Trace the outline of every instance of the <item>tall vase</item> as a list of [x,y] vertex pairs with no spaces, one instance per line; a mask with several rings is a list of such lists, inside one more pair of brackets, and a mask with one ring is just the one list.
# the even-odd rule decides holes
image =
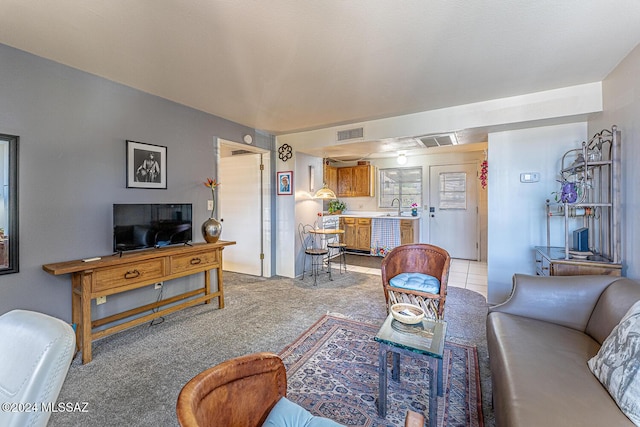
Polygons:
[[202,225],[202,233],[204,238],[207,243],[214,243],[218,241],[222,230],[222,224],[218,220],[214,218],[215,207],[216,201],[215,197],[214,188],[211,188],[212,194],[212,208],[210,218],[205,221]]
[[207,243],[214,243],[218,241],[222,230],[222,224],[215,218],[211,217],[205,221],[202,225],[202,233],[204,238]]

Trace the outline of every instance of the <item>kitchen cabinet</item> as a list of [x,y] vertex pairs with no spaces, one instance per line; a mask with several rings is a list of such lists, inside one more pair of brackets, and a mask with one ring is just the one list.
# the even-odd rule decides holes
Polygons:
[[356,249],[361,250],[370,251],[371,245],[371,219],[367,218],[358,218],[356,226],[357,244]]
[[323,171],[323,183],[327,185],[327,187],[333,191],[337,194],[338,192],[338,171],[337,173],[338,168],[336,167],[325,164]]
[[340,218],[341,228],[345,231],[344,236],[344,241],[347,250],[370,251],[371,243],[371,218],[345,217]]
[[400,236],[401,244],[409,244],[417,242],[419,240],[417,235],[418,227],[414,227],[415,220],[409,220],[401,219],[400,222]]
[[375,180],[374,173],[374,167],[370,165],[356,165],[358,166],[343,167],[337,168],[337,197],[371,197],[375,195],[374,184]]

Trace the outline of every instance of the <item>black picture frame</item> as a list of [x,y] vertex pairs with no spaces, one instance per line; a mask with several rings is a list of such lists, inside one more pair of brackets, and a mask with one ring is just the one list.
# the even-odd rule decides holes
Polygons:
[[167,147],[128,140],[126,140],[126,152],[127,188],[160,189],[167,189]]
[[[9,182],[3,182],[2,197],[6,197],[5,206],[7,218],[5,223],[1,226],[3,229],[0,235],[0,275],[18,273],[19,271],[19,240],[18,183],[18,167],[19,163],[18,158],[18,154],[19,136],[0,134],[0,141],[7,146],[2,148],[3,152],[0,160],[7,163],[8,171],[5,172]],[[4,154],[8,155],[8,159],[4,159]]]

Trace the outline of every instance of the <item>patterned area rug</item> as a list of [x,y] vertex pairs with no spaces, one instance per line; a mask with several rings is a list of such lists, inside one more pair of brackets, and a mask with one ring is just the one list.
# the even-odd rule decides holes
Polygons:
[[[428,414],[428,364],[423,356],[411,357],[401,356],[401,378],[399,383],[388,379],[387,414],[385,419],[378,417],[376,406],[378,391],[377,355],[379,347],[374,338],[380,326],[329,315],[325,315],[294,342],[279,353],[287,368],[288,384],[288,397],[316,415],[330,418],[346,426],[403,426],[407,409]],[[444,396],[438,399],[438,426],[460,426],[483,427],[483,421],[477,352],[475,347],[446,341],[443,361],[444,373]]]

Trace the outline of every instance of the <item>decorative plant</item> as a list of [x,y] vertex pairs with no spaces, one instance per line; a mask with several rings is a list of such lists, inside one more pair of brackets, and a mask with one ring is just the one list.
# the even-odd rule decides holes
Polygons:
[[346,209],[346,204],[340,200],[336,199],[329,202],[328,209],[328,213],[333,213],[338,211],[342,211]]
[[207,181],[203,184],[207,187],[211,189],[212,197],[212,208],[210,216],[210,218],[213,218],[215,210],[216,204],[215,194],[215,190],[220,184],[216,179],[208,178],[207,177]]

